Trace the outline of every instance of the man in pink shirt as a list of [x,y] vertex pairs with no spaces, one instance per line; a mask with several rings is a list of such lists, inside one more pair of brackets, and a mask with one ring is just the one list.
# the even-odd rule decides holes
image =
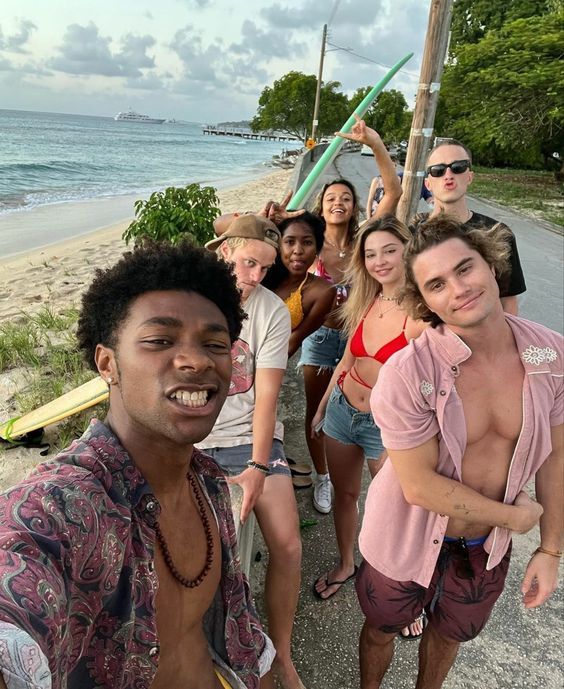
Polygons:
[[[425,609],[429,620],[420,645],[417,689],[440,689],[454,661],[460,642],[474,638],[483,628],[503,588],[511,551],[511,532],[526,533],[540,520],[540,544],[529,562],[522,585],[524,607],[533,608],[545,602],[556,587],[563,535],[564,401],[561,336],[540,325],[504,313],[495,276],[507,268],[507,231],[499,225],[489,230],[467,230],[457,221],[441,215],[428,221],[406,247],[406,299],[412,315],[432,323],[418,339],[392,357],[382,369],[370,403],[390,457],[370,486],[359,542],[364,561],[356,578],[357,592],[366,620],[359,640],[362,689],[378,689],[392,658],[395,635]],[[537,503],[522,490],[534,475]]]

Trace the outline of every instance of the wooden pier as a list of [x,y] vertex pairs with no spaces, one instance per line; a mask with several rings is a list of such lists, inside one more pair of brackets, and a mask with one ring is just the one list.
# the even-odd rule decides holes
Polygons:
[[236,128],[220,127],[216,125],[203,125],[202,128],[203,135],[230,136],[252,140],[275,141],[299,141],[295,137],[270,131],[254,132],[248,129],[240,128]]

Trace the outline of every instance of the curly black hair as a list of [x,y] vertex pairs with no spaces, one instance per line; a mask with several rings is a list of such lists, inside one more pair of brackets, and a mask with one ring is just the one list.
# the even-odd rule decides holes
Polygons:
[[[324,241],[325,225],[324,221],[318,216],[310,212],[306,211],[298,216],[287,218],[277,225],[283,238],[286,229],[296,223],[302,223],[309,227],[313,234],[316,246],[316,252],[318,255],[323,246]],[[263,286],[271,290],[275,290],[289,274],[287,269],[282,262],[280,254],[278,251],[275,263],[271,266],[262,282]]]
[[176,245],[147,241],[130,252],[126,252],[114,266],[105,270],[97,269],[95,278],[83,297],[77,332],[78,344],[88,365],[96,371],[94,358],[96,346],[102,344],[112,348],[116,346],[119,330],[127,317],[130,305],[139,296],[150,291],[177,290],[197,293],[213,302],[223,313],[227,321],[231,342],[235,341],[239,335],[245,314],[241,307],[240,293],[236,285],[236,280],[227,264],[217,258],[215,254],[184,240]]

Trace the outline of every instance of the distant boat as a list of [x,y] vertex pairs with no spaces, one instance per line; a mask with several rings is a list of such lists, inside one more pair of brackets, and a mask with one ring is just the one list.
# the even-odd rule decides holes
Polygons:
[[152,118],[147,115],[140,114],[130,109],[126,112],[119,112],[114,118],[114,120],[119,121],[124,121],[137,123],[156,124],[161,124],[165,122],[165,118]]

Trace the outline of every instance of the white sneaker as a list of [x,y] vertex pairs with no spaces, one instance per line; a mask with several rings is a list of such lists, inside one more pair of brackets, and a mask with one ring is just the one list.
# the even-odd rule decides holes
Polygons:
[[330,480],[329,473],[318,474],[314,482],[313,501],[314,508],[319,512],[325,514],[329,513],[331,511],[332,503],[332,485]]

